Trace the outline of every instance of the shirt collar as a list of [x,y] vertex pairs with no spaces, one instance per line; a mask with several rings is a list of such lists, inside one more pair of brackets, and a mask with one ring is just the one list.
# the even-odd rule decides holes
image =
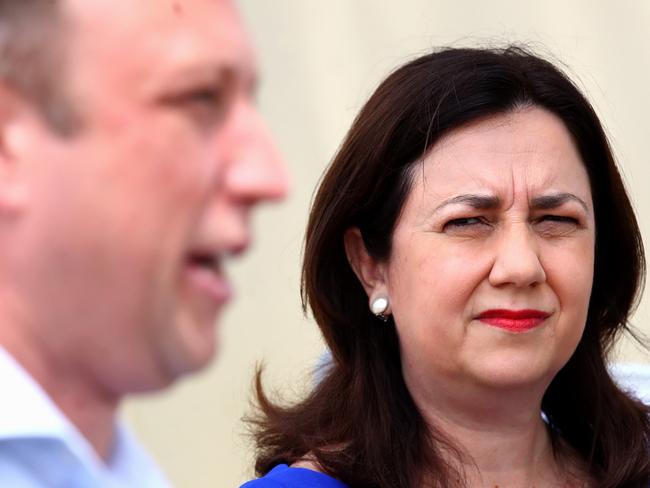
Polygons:
[[11,438],[38,437],[59,438],[66,437],[77,430],[51,400],[40,386],[14,358],[0,345],[0,375],[3,400],[0,404],[0,438]]
[[115,480],[123,480],[126,486],[145,486],[168,487],[168,482],[155,463],[121,422],[115,423],[115,438],[111,458],[107,464],[103,463],[90,444],[48,396],[44,390],[18,362],[0,345],[0,386],[3,399],[0,403],[0,441],[9,441],[15,439],[55,439],[65,445],[84,466],[96,475],[109,476]]

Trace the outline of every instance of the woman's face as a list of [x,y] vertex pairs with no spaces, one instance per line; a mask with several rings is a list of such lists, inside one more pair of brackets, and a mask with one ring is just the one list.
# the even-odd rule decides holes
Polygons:
[[451,385],[489,387],[546,386],[573,353],[583,333],[593,279],[595,231],[592,197],[586,170],[568,132],[559,118],[540,108],[528,108],[478,121],[449,133],[438,142],[422,162],[413,168],[413,184],[394,232],[392,253],[388,261],[378,265],[381,278],[370,291],[388,294],[400,342],[405,380],[411,390],[438,388],[437,380]]

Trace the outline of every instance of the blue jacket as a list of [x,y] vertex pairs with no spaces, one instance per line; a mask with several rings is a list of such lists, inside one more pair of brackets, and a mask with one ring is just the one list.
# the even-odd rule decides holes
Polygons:
[[255,480],[249,481],[239,488],[349,488],[345,484],[325,474],[303,468],[296,468],[288,467],[285,463],[275,467],[263,477]]

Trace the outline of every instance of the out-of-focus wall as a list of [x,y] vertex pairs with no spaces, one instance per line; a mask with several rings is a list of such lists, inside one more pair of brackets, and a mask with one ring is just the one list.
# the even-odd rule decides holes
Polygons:
[[[310,199],[319,178],[356,113],[378,82],[392,69],[431,47],[452,44],[458,46],[521,41],[564,62],[590,97],[607,128],[639,216],[646,242],[650,242],[650,121],[650,2],[646,0],[553,0],[524,2],[512,0],[471,1],[411,0],[239,0],[239,6],[259,52],[262,82],[258,101],[293,174],[293,193],[284,205],[262,209],[255,217],[255,248],[244,260],[233,264],[230,270],[238,290],[237,300],[220,321],[221,353],[215,366],[160,396],[130,401],[125,412],[129,421],[177,486],[197,488],[234,487],[252,475],[252,451],[240,419],[248,408],[255,361],[266,360],[269,385],[293,396],[309,382],[309,372],[323,348],[314,323],[302,316],[299,298],[300,251]],[[633,322],[650,334],[650,296],[642,304]],[[629,343],[621,348],[620,360],[649,362],[647,355]]]

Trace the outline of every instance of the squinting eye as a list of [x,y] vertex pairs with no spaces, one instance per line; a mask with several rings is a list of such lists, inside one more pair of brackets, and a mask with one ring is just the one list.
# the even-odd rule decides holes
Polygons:
[[571,217],[555,215],[545,215],[539,220],[543,220],[555,222],[577,223],[577,219]]
[[567,235],[579,227],[579,221],[575,218],[566,216],[554,215],[544,215],[535,222],[535,226],[541,234],[551,236],[560,236]]
[[464,227],[473,225],[483,223],[481,219],[477,217],[470,217],[466,218],[460,218],[451,220],[445,224],[445,227],[451,226],[454,227]]
[[467,217],[463,218],[452,219],[444,224],[443,229],[446,232],[458,233],[471,232],[479,232],[483,230],[488,229],[490,224],[483,217]]

